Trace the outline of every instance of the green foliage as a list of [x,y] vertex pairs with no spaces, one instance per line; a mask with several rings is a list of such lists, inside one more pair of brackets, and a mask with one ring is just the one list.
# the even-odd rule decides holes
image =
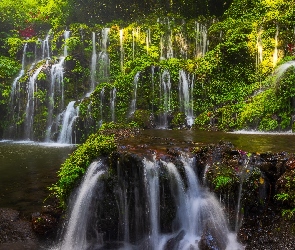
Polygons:
[[215,191],[221,193],[225,193],[228,191],[233,191],[239,182],[239,177],[237,176],[234,168],[230,166],[224,165],[220,163],[216,163],[210,167],[206,173],[207,178],[208,182],[212,185]]
[[9,37],[6,41],[6,45],[9,49],[8,51],[11,57],[12,57],[16,56],[17,52],[21,50],[20,49],[23,45],[23,43],[21,39],[16,37]]
[[146,110],[136,110],[133,115],[133,119],[132,119],[135,124],[137,124],[138,127],[143,128],[151,128],[151,123],[150,119],[151,115],[150,111]]
[[[284,206],[282,209],[282,214],[288,218],[294,218],[295,213],[295,171],[293,168],[292,170],[288,170],[281,176],[277,182],[277,193],[275,196],[276,200],[280,201]],[[291,165],[294,164],[294,160],[291,160]]]
[[171,124],[172,128],[181,128],[185,127],[187,122],[186,121],[186,117],[184,113],[180,112],[179,112],[175,114],[174,114]]
[[103,123],[100,128],[99,131],[114,130],[124,129],[129,128],[138,128],[138,124],[135,122],[133,121],[129,123],[117,123],[113,122]]
[[195,128],[204,129],[208,129],[210,124],[210,117],[211,117],[214,115],[210,112],[206,111],[202,113],[195,118],[194,125],[193,127]]
[[70,155],[62,165],[60,170],[58,172],[58,176],[59,178],[56,184],[55,184],[49,188],[54,196],[56,196],[59,200],[61,205],[64,206],[67,198],[75,185],[77,184],[92,161],[99,157],[99,156],[108,154],[115,150],[116,146],[113,135],[105,136],[107,135],[102,135],[98,132],[89,136],[87,140],[83,144],[79,145],[77,149]]
[[4,79],[10,78],[16,74],[19,70],[20,68],[20,64],[14,60],[10,58],[2,56],[0,56],[0,79],[2,80],[6,80]]
[[47,76],[45,72],[42,71],[38,74],[37,79],[38,81],[45,80],[46,80]]

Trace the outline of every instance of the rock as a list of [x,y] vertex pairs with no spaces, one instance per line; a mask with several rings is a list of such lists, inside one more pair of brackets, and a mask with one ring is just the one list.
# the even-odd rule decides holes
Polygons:
[[31,224],[29,221],[22,220],[19,216],[19,212],[13,209],[1,208],[0,211],[0,249],[30,249],[28,248],[17,248],[17,244],[14,244],[14,247],[5,248],[5,244],[10,245],[7,243],[26,242],[34,242],[36,241],[36,237],[32,229]]
[[178,249],[179,243],[183,238],[185,235],[185,233],[183,229],[182,231],[181,231],[174,237],[170,239],[169,239],[164,248],[166,250]]
[[53,216],[49,214],[45,214],[35,213],[32,216],[32,227],[34,231],[35,232],[40,235],[46,235],[54,230],[57,226],[57,219]]

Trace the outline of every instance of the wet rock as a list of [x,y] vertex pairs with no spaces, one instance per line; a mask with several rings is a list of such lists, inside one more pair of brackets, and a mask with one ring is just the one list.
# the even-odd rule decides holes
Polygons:
[[35,213],[32,216],[32,227],[34,231],[35,232],[40,235],[46,235],[49,233],[53,232],[54,229],[56,229],[58,222],[57,224],[57,219],[53,216],[49,214],[45,214]]
[[201,238],[199,242],[198,246],[200,250],[217,250],[226,249],[226,243],[222,241],[218,242],[218,238],[214,235],[214,232],[212,232],[207,228],[201,237]]
[[16,245],[15,243],[13,248],[11,244],[11,247],[5,248],[5,246],[10,246],[10,243],[21,242],[34,242],[36,241],[36,237],[32,229],[31,224],[29,221],[22,220],[20,217],[19,212],[11,209],[4,208],[0,208],[0,249],[30,249],[28,248],[18,248],[17,243]]
[[164,248],[164,250],[169,250],[178,249],[179,243],[183,238],[185,235],[185,233],[183,229],[182,231],[181,231],[174,237],[170,239],[169,239]]

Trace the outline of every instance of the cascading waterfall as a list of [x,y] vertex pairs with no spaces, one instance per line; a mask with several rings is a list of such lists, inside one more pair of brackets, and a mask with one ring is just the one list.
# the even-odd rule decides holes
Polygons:
[[[92,163],[89,167],[77,192],[74,203],[70,203],[69,219],[64,232],[63,237],[56,249],[77,249],[81,250],[92,249],[141,249],[162,250],[175,249],[179,250],[204,249],[202,243],[210,241],[217,249],[236,250],[241,250],[245,248],[237,242],[235,234],[230,232],[225,215],[221,206],[216,198],[204,188],[200,186],[195,170],[195,160],[184,155],[179,157],[178,165],[160,160],[154,156],[152,160],[142,159],[142,167],[131,166],[130,170],[122,169],[119,160],[116,167],[117,171],[113,169],[111,178],[118,184],[109,186],[106,178],[99,178],[107,171],[101,161]],[[161,218],[170,206],[174,206],[175,210],[174,217],[169,231],[162,232]],[[103,200],[105,196],[112,200],[116,200],[118,212],[102,211],[104,204],[108,204],[107,200]],[[99,220],[107,221],[105,219],[117,223],[112,225],[116,228],[103,227]],[[103,234],[110,234],[104,230],[116,231],[112,238],[102,239]],[[166,202],[161,199],[171,196],[171,200]],[[97,218],[96,208],[103,217]],[[98,190],[108,190],[109,194],[103,193]],[[107,188],[102,189],[102,185]],[[162,183],[165,179],[166,184]],[[107,186],[113,190],[108,189]]]
[[116,93],[116,88],[114,87],[110,92],[110,102],[111,116],[113,123],[115,120],[115,109]]
[[69,30],[65,30],[64,33],[64,57],[67,57],[68,55],[68,50],[67,52],[68,47],[67,44],[67,40],[69,39],[70,35],[70,31]]
[[149,46],[151,42],[151,33],[150,29],[147,29],[146,34],[146,45],[147,55],[149,55]]
[[27,85],[27,100],[26,109],[25,128],[25,139],[33,140],[33,127],[34,117],[35,105],[35,101],[34,94],[36,90],[36,80],[39,74],[43,68],[43,65],[39,67],[30,78]]
[[121,29],[119,35],[120,33],[120,62],[121,70],[123,73],[124,69],[124,48],[123,43],[124,33],[124,29]]
[[55,104],[55,100],[56,100],[55,96],[57,96],[61,99],[59,99],[58,112],[62,112],[64,104],[64,89],[63,85],[64,71],[64,63],[65,57],[60,57],[59,62],[53,65],[52,66],[50,72],[51,78],[50,87],[48,93],[49,98],[48,107],[47,126],[46,137],[45,141],[50,141],[52,124],[53,122],[53,112]]
[[130,111],[130,115],[133,115],[136,109],[137,93],[138,84],[140,75],[141,72],[137,72],[134,77],[133,84],[133,94],[131,104]]
[[42,47],[41,45],[42,53],[42,59],[49,58],[50,58],[50,51],[49,42],[51,31],[50,29],[49,31],[45,38],[42,42]]
[[[59,101],[58,106],[58,107],[55,113],[59,113],[60,115],[63,111],[64,107],[64,82],[63,84],[64,78],[64,65],[65,59],[68,53],[67,51],[67,47],[66,42],[69,37],[70,33],[70,31],[64,31],[64,42],[65,40],[64,49],[64,55],[59,57],[59,61],[55,64],[51,66],[50,74],[51,78],[50,87],[48,93],[49,98],[48,107],[47,125],[45,141],[47,141],[47,142],[51,140],[52,133],[53,117],[55,106],[55,100]],[[62,128],[62,132],[63,130],[65,128]],[[61,138],[61,136],[58,137]]]
[[291,67],[295,67],[295,61],[291,60],[293,61],[288,61],[284,63],[277,67],[275,71],[274,72],[274,76],[276,81],[278,81],[283,74]]
[[259,69],[259,67],[263,60],[263,48],[262,39],[261,35],[262,37],[262,31],[263,33],[262,29],[260,29],[257,35],[257,42],[256,47],[257,45],[257,51],[256,66],[257,72]]
[[96,68],[97,60],[96,45],[95,32],[93,32],[92,35],[92,51],[91,66],[91,70],[90,74],[91,78],[91,82],[90,93],[93,92],[94,89],[96,84]]
[[146,188],[149,211],[149,216],[150,226],[149,235],[150,243],[149,243],[152,248],[152,249],[156,249],[159,245],[160,235],[159,236],[160,230],[159,219],[159,202],[160,198],[159,193],[160,195],[159,186],[159,177],[158,173],[159,169],[158,170],[159,166],[156,161],[155,163],[155,159],[152,161],[148,161],[145,157],[143,160],[144,167],[145,165],[144,172],[144,179]]
[[155,66],[151,66],[151,74],[152,90],[152,102],[151,100],[152,108],[152,115],[154,112],[154,106],[155,90],[154,82],[155,70]]
[[108,81],[109,79],[110,65],[110,61],[109,56],[107,51],[108,47],[109,37],[110,28],[104,28],[102,29],[101,40],[101,50],[98,57],[98,72],[99,80],[104,81]]
[[[14,115],[18,115],[16,116],[19,117],[20,101],[20,85],[18,84],[19,82],[20,78],[24,75],[25,71],[25,62],[27,46],[27,43],[24,44],[22,59],[22,63],[21,70],[18,75],[14,80],[12,84],[10,96],[10,103],[11,117],[12,121],[14,119]],[[18,85],[18,89],[17,86],[17,84]]]
[[276,28],[275,41],[275,45],[273,57],[273,66],[274,68],[277,64],[278,58],[278,41],[279,29],[277,24]]
[[171,89],[171,79],[170,74],[168,70],[164,70],[161,76],[160,83],[160,99],[163,100],[163,113],[160,118],[160,127],[163,128],[167,128],[168,126],[168,113],[170,110]]
[[132,58],[134,61],[136,49],[136,45],[140,37],[140,27],[136,27],[138,28],[133,28],[132,33]]
[[103,120],[103,111],[104,97],[105,88],[103,87],[100,93],[100,124],[102,124]]
[[207,30],[206,26],[203,25],[198,22],[196,22],[195,30],[196,34],[196,54],[197,57],[201,57],[205,55],[205,54],[208,50],[209,41],[207,38]]
[[193,92],[194,80],[193,76],[187,75],[184,70],[180,70],[179,75],[179,91],[180,107],[180,111],[185,113],[187,121],[188,126],[192,126],[194,121],[193,112]]
[[64,143],[69,144],[74,143],[72,136],[74,123],[78,116],[79,111],[78,106],[76,109],[75,106],[75,101],[71,101],[64,112],[63,117],[62,128],[58,138],[58,143]]
[[[103,161],[99,160],[101,161],[94,162],[89,166],[73,200],[69,205],[70,212],[65,232],[62,240],[57,247],[52,248],[58,250],[67,250],[65,249],[77,250],[88,249],[88,244],[90,244],[87,239],[87,232],[91,223],[93,218],[93,214],[91,212],[95,213],[92,208],[95,201],[96,196],[96,192],[100,186],[100,179],[105,173]],[[95,240],[95,245],[99,246],[103,243],[99,234],[94,234],[97,236]]]

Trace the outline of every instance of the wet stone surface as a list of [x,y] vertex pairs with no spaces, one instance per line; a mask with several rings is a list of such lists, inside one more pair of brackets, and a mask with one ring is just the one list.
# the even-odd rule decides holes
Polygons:
[[33,250],[38,249],[37,239],[31,227],[31,223],[20,218],[19,212],[11,209],[5,208],[0,208],[0,249],[7,250],[7,249],[12,250],[20,250],[24,249],[24,250],[28,249]]

